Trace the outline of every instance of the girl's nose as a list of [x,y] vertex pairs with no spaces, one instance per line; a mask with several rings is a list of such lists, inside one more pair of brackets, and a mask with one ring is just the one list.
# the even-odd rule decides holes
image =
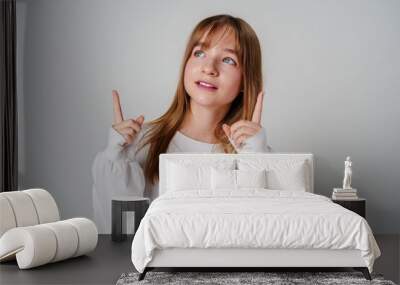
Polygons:
[[205,60],[202,67],[202,71],[207,74],[211,76],[216,76],[218,75],[218,71],[215,65],[214,60]]

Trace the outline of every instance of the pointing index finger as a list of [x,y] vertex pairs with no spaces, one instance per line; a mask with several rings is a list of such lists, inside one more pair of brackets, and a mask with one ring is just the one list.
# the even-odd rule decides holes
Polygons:
[[123,116],[120,103],[119,95],[117,91],[115,90],[113,90],[112,93],[113,99],[113,103],[114,123],[119,123],[123,121]]
[[255,107],[253,113],[252,118],[252,122],[259,124],[261,123],[262,114],[263,102],[263,96],[264,94],[262,90],[258,95]]

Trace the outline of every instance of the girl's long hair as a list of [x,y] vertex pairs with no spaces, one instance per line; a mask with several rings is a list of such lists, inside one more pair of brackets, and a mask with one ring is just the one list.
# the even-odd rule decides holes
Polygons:
[[231,106],[225,117],[220,121],[215,130],[215,136],[224,153],[236,153],[235,149],[230,143],[222,128],[223,123],[230,125],[239,120],[251,120],[252,115],[256,102],[258,93],[262,90],[263,86],[262,79],[262,64],[260,44],[256,34],[250,25],[243,20],[239,18],[228,15],[216,15],[203,20],[195,27],[190,36],[184,55],[180,70],[179,80],[173,101],[167,111],[161,117],[145,123],[149,126],[143,137],[136,152],[149,143],[149,148],[144,167],[144,173],[146,180],[153,184],[159,180],[159,155],[166,152],[170,142],[180,127],[186,114],[190,107],[190,98],[185,89],[184,84],[184,72],[186,64],[192,53],[194,46],[199,43],[200,39],[206,34],[205,45],[208,46],[214,34],[223,28],[224,34],[228,31],[233,31],[236,39],[236,50],[238,51],[239,63],[242,68],[242,78],[241,91],[231,104]]

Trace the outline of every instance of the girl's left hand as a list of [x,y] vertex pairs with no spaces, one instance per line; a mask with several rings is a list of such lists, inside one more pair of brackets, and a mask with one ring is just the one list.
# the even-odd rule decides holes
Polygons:
[[227,136],[232,139],[236,146],[240,146],[244,141],[253,136],[257,134],[262,128],[261,124],[263,101],[263,96],[264,94],[262,90],[258,95],[256,104],[253,113],[251,121],[245,120],[240,120],[234,123],[230,126],[223,124],[222,128]]

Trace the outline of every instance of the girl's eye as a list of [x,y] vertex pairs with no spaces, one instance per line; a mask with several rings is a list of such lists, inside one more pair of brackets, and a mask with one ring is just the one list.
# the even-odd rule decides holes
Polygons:
[[[230,57],[225,57],[223,60],[223,61],[229,63],[227,64],[236,65],[236,62]],[[203,51],[201,50],[198,50],[194,51],[194,56],[197,57],[203,57],[205,55]]]
[[199,50],[198,50],[194,52],[194,56],[198,57],[200,54],[204,54],[203,51]]
[[228,57],[224,58],[223,60],[227,59],[228,60],[224,62],[228,62],[230,64],[236,65],[236,63],[232,58]]

